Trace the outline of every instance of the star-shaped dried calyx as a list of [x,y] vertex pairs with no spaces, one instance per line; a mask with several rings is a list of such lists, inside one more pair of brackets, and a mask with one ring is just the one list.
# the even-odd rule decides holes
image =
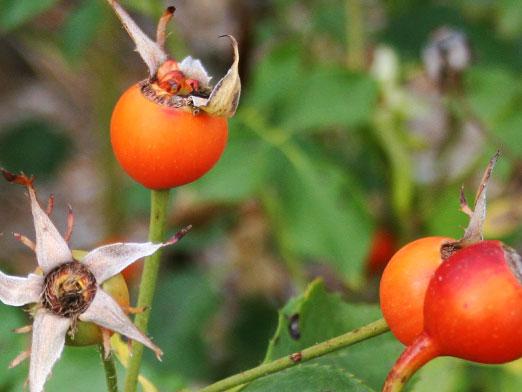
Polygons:
[[[31,392],[41,392],[54,364],[60,356],[64,346],[66,335],[74,326],[76,320],[94,323],[103,328],[117,332],[141,343],[153,350],[159,360],[163,352],[147,337],[138,330],[111,296],[106,293],[100,285],[109,278],[117,274],[137,260],[154,253],[162,247],[174,244],[186,234],[190,227],[184,228],[165,243],[116,243],[97,248],[86,254],[82,261],[75,260],[66,240],[60,234],[49,218],[53,202],[49,203],[47,212],[42,209],[37,200],[32,178],[22,175],[17,175],[0,168],[5,179],[10,182],[23,185],[28,189],[36,236],[35,243],[23,235],[18,235],[19,239],[36,253],[38,265],[44,275],[31,273],[26,278],[9,276],[0,272],[0,301],[8,305],[21,306],[34,303],[34,322],[32,328],[32,341],[30,353],[29,385]],[[69,213],[67,236],[72,232],[72,213]],[[27,353],[15,358],[14,365],[24,359]]]
[[241,86],[238,67],[239,59],[238,45],[236,39],[230,35],[223,35],[231,40],[234,53],[234,60],[226,75],[211,89],[210,82],[211,78],[200,61],[189,56],[180,62],[170,59],[164,49],[166,34],[166,27],[174,13],[175,7],[168,7],[158,23],[156,42],[151,40],[139,27],[116,0],[107,0],[119,18],[122,24],[136,45],[136,49],[148,67],[149,73],[149,79],[141,83],[142,93],[155,102],[166,106],[189,110],[196,114],[200,111],[216,116],[231,117],[235,114],[239,101]]
[[490,178],[494,167],[500,155],[498,150],[490,160],[481,180],[480,184],[476,192],[474,208],[469,207],[468,203],[465,196],[463,186],[460,192],[460,208],[470,219],[463,236],[459,241],[447,243],[442,246],[441,251],[442,259],[445,260],[450,257],[453,253],[462,248],[483,240],[483,231],[487,210],[486,206],[487,202],[487,190]]

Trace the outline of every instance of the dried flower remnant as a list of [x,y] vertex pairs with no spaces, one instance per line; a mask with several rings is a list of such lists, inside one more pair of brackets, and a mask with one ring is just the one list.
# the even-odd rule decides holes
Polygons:
[[[75,260],[67,243],[50,220],[48,213],[41,208],[37,200],[32,178],[22,175],[16,175],[0,168],[5,180],[26,186],[29,194],[36,235],[36,243],[21,235],[17,236],[21,241],[35,251],[38,264],[44,275],[32,273],[25,278],[5,275],[0,271],[0,301],[8,305],[21,306],[34,303],[33,311],[32,342],[30,353],[29,382],[30,392],[41,392],[54,364],[60,356],[64,346],[67,333],[74,334],[77,321],[92,322],[103,328],[117,332],[141,343],[153,350],[158,358],[161,358],[162,352],[149,338],[136,328],[113,298],[100,287],[102,283],[139,259],[152,254],[162,247],[174,244],[186,234],[190,227],[184,228],[169,240],[163,243],[116,243],[97,248],[86,254],[82,261]],[[67,233],[71,233],[73,218],[68,220]],[[14,361],[18,364],[26,355],[22,355]]]
[[472,61],[472,50],[468,39],[465,33],[448,27],[441,27],[433,33],[430,41],[423,51],[423,59],[427,75],[442,90],[451,89],[459,86],[462,72],[468,68]]
[[196,114],[202,111],[213,116],[231,117],[235,114],[239,100],[241,88],[241,84],[238,71],[239,54],[237,40],[232,35],[223,35],[231,40],[234,53],[234,60],[226,75],[221,78],[212,89],[210,82],[211,78],[199,60],[189,56],[179,62],[169,57],[164,49],[166,36],[166,28],[175,11],[175,7],[168,7],[160,19],[157,29],[156,42],[147,36],[116,0],[107,0],[136,46],[136,50],[140,55],[147,66],[149,71],[149,78],[140,83],[142,94],[158,104],[188,110]]

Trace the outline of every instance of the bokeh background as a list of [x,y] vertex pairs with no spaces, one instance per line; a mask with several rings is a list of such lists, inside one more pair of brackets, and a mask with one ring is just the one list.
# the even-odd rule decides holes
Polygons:
[[[178,0],[167,46],[176,60],[190,54],[201,59],[217,81],[233,61],[229,42],[218,35],[233,34],[240,44],[243,91],[238,113],[230,122],[230,138],[225,154],[212,172],[195,183],[175,190],[171,202],[169,233],[190,222],[195,228],[183,241],[165,252],[150,332],[166,355],[160,364],[147,352],[143,371],[162,392],[200,386],[286,353],[276,342],[309,345],[379,317],[377,305],[378,275],[395,248],[422,235],[460,236],[467,219],[459,210],[459,189],[463,183],[471,201],[487,161],[498,148],[502,154],[491,183],[486,237],[502,239],[522,252],[522,8],[517,0],[488,1],[350,0]],[[109,141],[110,113],[119,95],[131,84],[146,77],[146,69],[107,3],[101,0],[0,0],[0,166],[34,175],[42,203],[52,192],[56,197],[54,221],[64,228],[66,205],[70,202],[77,217],[72,247],[90,250],[102,243],[121,240],[142,241],[147,237],[149,193],[126,177],[113,158]],[[320,369],[332,371],[329,380],[349,371],[377,390],[402,347],[389,335],[326,358],[296,375],[288,372],[247,387],[248,391],[316,390],[311,383],[298,384]],[[410,387],[414,392],[432,391],[434,379],[440,386],[437,391],[519,391],[522,386],[522,361],[502,366],[478,366],[452,359],[439,359],[427,367]],[[17,231],[33,236],[29,204],[22,188],[0,183],[0,266],[2,271],[22,275],[34,269],[34,256],[9,234]],[[95,348],[66,348],[47,386],[48,391],[104,391],[103,371]],[[0,391],[21,390],[27,373],[27,363],[7,371],[8,362],[29,345],[27,337],[12,334],[11,329],[31,322],[25,312],[0,305]],[[153,36],[158,17],[169,3],[157,0],[121,0],[143,29]],[[295,339],[296,305],[309,332]],[[135,296],[140,267],[125,271],[131,291]],[[279,313],[290,297],[304,294]],[[321,276],[326,290],[320,282],[307,289],[308,283]]]

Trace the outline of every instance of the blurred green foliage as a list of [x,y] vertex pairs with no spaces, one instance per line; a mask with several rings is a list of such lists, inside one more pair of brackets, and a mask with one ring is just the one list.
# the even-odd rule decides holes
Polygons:
[[[502,149],[502,158],[495,172],[489,205],[502,201],[504,215],[518,217],[521,197],[522,115],[519,110],[522,99],[522,13],[518,1],[480,2],[466,0],[455,2],[408,0],[381,2],[350,0],[275,0],[259,5],[251,1],[232,25],[242,32],[243,91],[239,110],[230,123],[230,140],[222,159],[206,177],[175,192],[171,230],[184,223],[195,223],[196,229],[167,256],[152,313],[151,335],[166,353],[161,365],[147,352],[144,371],[163,391],[200,385],[268,360],[284,356],[380,317],[377,302],[375,276],[369,278],[366,264],[375,230],[385,228],[402,244],[423,235],[461,236],[467,217],[459,211],[459,187],[465,182],[467,195],[472,196],[485,163],[496,149]],[[133,223],[147,219],[148,193],[128,180],[124,185],[107,168],[108,119],[102,114],[112,111],[107,97],[117,96],[128,84],[145,75],[145,69],[104,1],[0,0],[0,49],[14,58],[13,62],[0,57],[1,82],[54,84],[60,92],[70,91],[86,105],[79,111],[92,110],[93,129],[73,129],[49,115],[27,110],[0,124],[0,165],[37,175],[40,181],[57,178],[61,168],[86,151],[96,151],[102,191],[113,192],[124,207],[125,221]],[[361,391],[378,390],[402,346],[387,334],[246,385],[244,391],[314,391],[325,385],[332,390]],[[522,384],[521,361],[502,366],[479,366],[444,357],[426,366],[408,387],[415,392],[431,391],[435,383],[442,392],[519,391]],[[467,33],[475,62],[461,75],[459,89],[445,92],[426,79],[421,58],[423,49],[439,27],[446,25]],[[67,349],[54,371],[48,390],[68,392],[71,375],[76,379],[75,391],[103,390],[103,375],[95,349]],[[2,306],[3,324],[0,335],[4,366],[0,366],[0,392],[21,389],[28,366],[6,371],[8,361],[29,344],[23,337],[12,338],[10,330],[25,321],[20,312]],[[365,53],[348,51],[347,7],[350,2],[363,10],[361,38]],[[121,1],[149,30],[164,7],[163,1]],[[522,250],[522,225],[512,225],[502,240]],[[199,37],[209,26],[199,25],[170,39],[183,48],[181,36]],[[386,76],[378,75],[376,64],[384,43],[393,54],[383,63]],[[216,59],[213,53],[207,55],[212,69],[225,69],[231,59]],[[299,339],[291,337],[289,322],[299,313]],[[348,68],[350,56],[361,56],[365,67]],[[7,105],[20,89],[9,89],[1,94]],[[233,14],[238,2],[223,0],[220,4]],[[125,237],[132,225],[121,223],[116,235]],[[465,140],[465,127],[471,124],[479,131]],[[252,222],[268,229],[250,234]],[[175,20],[183,17],[183,4],[179,4]],[[325,282],[308,283],[319,274]],[[0,231],[11,230],[5,221]],[[100,87],[100,80],[112,81]]]
[[48,177],[56,174],[60,167],[72,153],[73,144],[69,137],[62,131],[56,129],[47,121],[40,119],[29,119],[10,127],[6,127],[0,135],[0,164],[12,171],[24,171],[39,177]]

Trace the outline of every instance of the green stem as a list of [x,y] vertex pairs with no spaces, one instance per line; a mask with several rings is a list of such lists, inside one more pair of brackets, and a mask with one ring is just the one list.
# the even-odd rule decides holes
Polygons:
[[394,113],[387,108],[383,108],[380,110],[376,111],[374,128],[376,136],[390,163],[392,198],[392,202],[393,208],[398,220],[402,223],[400,227],[401,233],[401,237],[404,239],[410,238],[414,230],[411,207],[414,193],[413,174],[411,155],[402,139],[401,130]]
[[[135,316],[135,325],[146,334],[150,313],[150,307],[152,303],[156,285],[159,267],[161,252],[157,252],[146,258],[141,279],[137,306],[145,308],[145,311]],[[169,190],[151,190],[151,210],[149,232],[149,241],[154,242],[160,242],[164,240],[169,196]],[[130,359],[125,381],[124,392],[135,392],[140,368],[143,351],[143,345],[133,340],[132,345],[132,355]]]
[[108,392],[118,392],[117,375],[114,360],[112,354],[105,358],[105,354],[104,350],[103,345],[100,345],[99,349],[105,372],[107,387]]
[[305,349],[300,352],[261,365],[217,382],[200,390],[200,392],[215,392],[224,391],[229,389],[280,371],[340,349],[344,348],[367,339],[387,332],[389,329],[384,319],[380,319],[371,323],[339,336],[320,343]]
[[346,0],[346,6],[347,24],[346,28],[347,40],[347,59],[346,59],[348,68],[354,71],[360,71],[364,69],[365,63],[365,43],[364,20],[364,14],[361,0]]

